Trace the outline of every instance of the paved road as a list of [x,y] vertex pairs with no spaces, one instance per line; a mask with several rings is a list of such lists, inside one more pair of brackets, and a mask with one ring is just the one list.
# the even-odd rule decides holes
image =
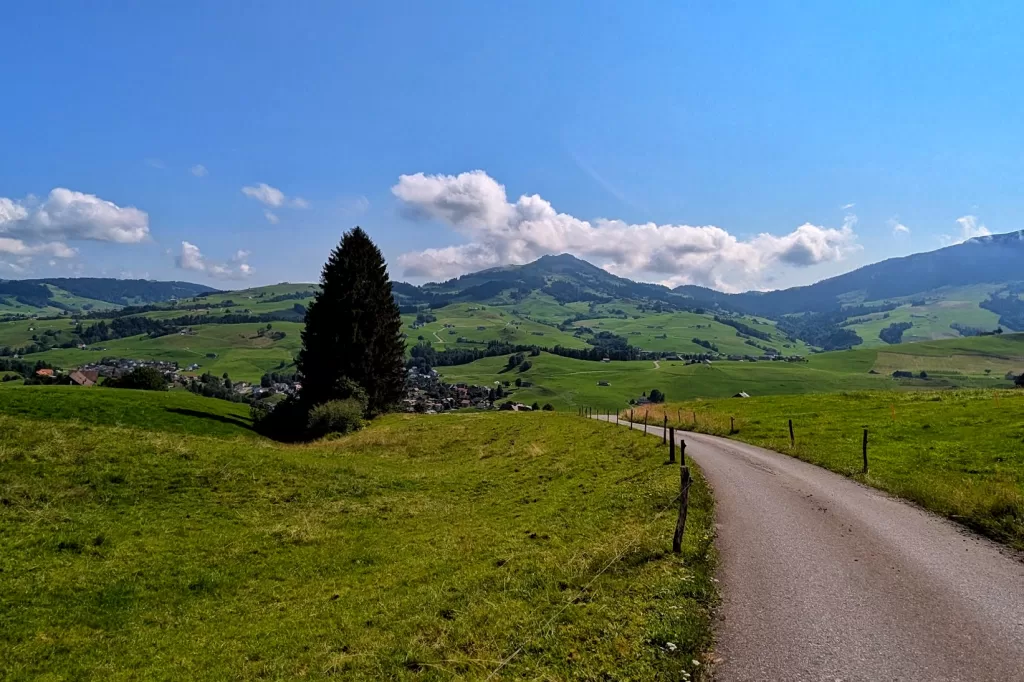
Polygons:
[[[1024,557],[920,509],[838,475],[781,454],[734,441],[685,432],[686,452],[701,468],[716,494],[722,604],[717,625],[718,679],[726,681],[773,680],[797,681],[912,680],[1024,681]],[[649,428],[650,433],[661,437],[661,428]]]

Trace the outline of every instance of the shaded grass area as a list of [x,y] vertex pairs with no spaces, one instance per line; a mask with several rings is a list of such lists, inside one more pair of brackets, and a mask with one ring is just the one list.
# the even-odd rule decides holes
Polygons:
[[305,446],[282,446],[261,439],[200,437],[109,427],[68,431],[66,424],[0,416],[0,576],[0,662],[12,679],[232,679],[305,677],[315,679],[482,679],[498,669],[495,679],[683,679],[704,669],[691,663],[710,647],[709,609],[714,601],[711,496],[700,477],[694,486],[683,555],[669,553],[679,475],[656,440],[619,428],[555,414],[493,414],[387,417],[355,435]]
[[[730,416],[735,417],[736,432],[730,437],[798,457],[903,497],[973,528],[993,538],[1024,549],[1024,390],[956,390],[937,392],[868,392],[688,402],[650,408],[650,418],[659,423],[665,413],[676,427],[724,436],[730,435]],[[869,429],[869,473],[862,475],[862,429]],[[794,421],[795,446],[790,446],[787,421]]]
[[248,405],[198,396],[183,390],[164,392],[157,392],[95,387],[61,386],[22,386],[8,382],[0,396],[0,415],[17,416],[38,420],[51,420],[55,422],[69,422],[58,427],[68,429],[89,428],[96,425],[136,427],[149,430],[225,437],[252,434]]

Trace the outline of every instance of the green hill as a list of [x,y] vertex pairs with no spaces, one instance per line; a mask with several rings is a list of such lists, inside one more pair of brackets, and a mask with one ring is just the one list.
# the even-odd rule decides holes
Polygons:
[[[485,385],[521,379],[534,385],[516,390],[509,399],[528,404],[549,402],[559,410],[586,406],[612,411],[656,387],[673,400],[728,397],[743,391],[754,396],[836,392],[855,390],[907,390],[958,387],[1012,387],[1006,372],[1024,373],[1024,334],[997,335],[907,344],[879,349],[860,349],[811,355],[806,362],[744,362],[718,361],[707,364],[687,364],[679,360],[641,361],[600,363],[567,358],[544,353],[532,359],[532,366],[527,372],[507,371],[507,356],[485,358],[465,365],[437,368],[446,381]],[[894,371],[913,372],[915,378],[895,379],[891,376]],[[919,378],[923,370],[927,378]]]
[[286,336],[279,339],[257,333],[265,324],[250,323],[197,325],[192,328],[193,334],[173,334],[152,338],[144,335],[113,340],[93,345],[86,350],[72,349],[54,349],[25,356],[32,360],[42,360],[61,367],[76,367],[108,356],[177,362],[182,369],[194,364],[201,365],[197,373],[209,371],[219,376],[226,372],[235,380],[258,381],[263,373],[291,365],[301,345],[301,324],[286,322],[272,323],[273,331]]
[[186,391],[157,392],[111,389],[101,387],[53,386],[24,386],[5,383],[0,401],[0,414],[42,421],[48,428],[75,429],[109,426],[220,437],[252,435],[248,405],[198,396]]

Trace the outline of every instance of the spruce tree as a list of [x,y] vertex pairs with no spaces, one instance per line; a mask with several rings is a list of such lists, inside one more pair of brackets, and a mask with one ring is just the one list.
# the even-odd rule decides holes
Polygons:
[[353,381],[366,392],[368,412],[372,415],[385,411],[398,403],[404,393],[404,341],[401,335],[400,311],[393,298],[391,284],[382,253],[359,226],[343,235],[340,244],[332,252],[321,273],[320,290],[308,307],[302,339],[303,347],[298,358],[298,368],[302,376],[301,399],[308,407],[331,400],[351,397]]

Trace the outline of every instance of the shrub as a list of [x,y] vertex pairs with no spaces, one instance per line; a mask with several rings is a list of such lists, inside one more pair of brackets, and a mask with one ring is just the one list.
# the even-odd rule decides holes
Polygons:
[[1015,384],[1017,387],[1024,388],[1024,372],[1022,372],[1015,380]]
[[532,363],[528,360],[523,362],[519,366],[519,372],[525,372],[532,368]]
[[542,408],[543,411],[554,411],[554,407],[549,403],[546,403]]
[[159,370],[151,367],[137,367],[118,378],[109,379],[104,385],[115,388],[143,390],[164,391],[168,389],[167,381]]
[[289,397],[275,405],[271,405],[264,401],[258,401],[251,404],[250,411],[254,430],[263,435],[278,441],[289,442],[299,441],[305,438],[306,426],[308,419],[308,408],[297,399],[293,397]]
[[540,410],[540,406],[538,402],[534,402],[531,407],[531,411],[536,411]]
[[354,398],[349,398],[340,400],[332,400],[315,406],[309,412],[307,420],[307,436],[311,438],[320,438],[332,433],[344,434],[363,428],[363,419],[364,403]]
[[663,392],[658,389],[652,389],[648,397],[651,403],[661,403],[665,402],[665,396]]

